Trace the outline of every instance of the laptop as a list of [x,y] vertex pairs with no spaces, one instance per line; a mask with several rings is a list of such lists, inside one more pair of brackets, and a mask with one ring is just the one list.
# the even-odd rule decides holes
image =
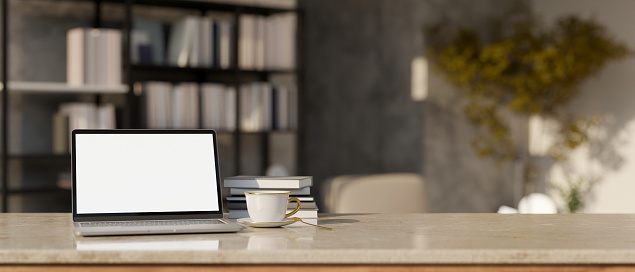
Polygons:
[[73,223],[75,235],[87,236],[226,232],[235,232],[243,228],[234,222],[223,219],[216,135],[215,130],[101,130],[77,129],[72,131],[72,175]]

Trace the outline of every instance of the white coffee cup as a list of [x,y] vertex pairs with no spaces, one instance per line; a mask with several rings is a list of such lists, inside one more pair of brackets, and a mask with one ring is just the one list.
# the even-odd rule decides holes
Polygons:
[[[289,198],[290,191],[279,191],[260,190],[256,191],[251,191],[245,192],[248,212],[250,217],[253,222],[279,222],[286,218],[291,216],[299,211],[301,204],[298,198],[293,197]],[[295,210],[286,214],[288,202],[294,201],[298,204]]]

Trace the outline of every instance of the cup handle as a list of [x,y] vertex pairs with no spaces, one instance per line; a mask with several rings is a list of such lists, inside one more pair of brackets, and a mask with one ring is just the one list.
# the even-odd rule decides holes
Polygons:
[[292,197],[288,199],[288,203],[292,202],[293,201],[297,202],[298,205],[297,206],[293,211],[286,214],[285,217],[286,218],[287,218],[293,215],[298,212],[301,206],[301,203],[299,199],[295,197]]

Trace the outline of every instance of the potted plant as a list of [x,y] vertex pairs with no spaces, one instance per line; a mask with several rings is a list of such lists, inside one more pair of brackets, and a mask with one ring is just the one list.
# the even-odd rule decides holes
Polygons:
[[510,136],[509,120],[502,117],[501,112],[506,111],[521,117],[537,116],[555,121],[559,124],[555,142],[546,154],[557,161],[566,161],[569,152],[587,142],[589,129],[599,124],[599,119],[592,117],[572,116],[565,108],[578,93],[580,84],[598,72],[607,62],[627,56],[631,52],[625,45],[611,38],[604,27],[593,20],[570,16],[560,18],[553,25],[548,27],[529,11],[515,11],[490,21],[485,28],[457,27],[440,24],[426,29],[427,55],[433,66],[461,91],[466,99],[464,113],[468,121],[479,128],[479,134],[471,143],[474,150],[478,155],[499,162],[509,161],[523,163],[523,195],[533,192],[537,168],[532,162],[527,148],[518,148]]

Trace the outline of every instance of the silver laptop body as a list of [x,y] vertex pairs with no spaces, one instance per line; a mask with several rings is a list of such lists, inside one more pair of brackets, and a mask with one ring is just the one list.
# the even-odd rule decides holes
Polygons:
[[235,232],[243,229],[240,225],[223,218],[218,161],[216,134],[214,130],[96,130],[81,129],[72,131],[72,171],[73,223],[75,234],[86,236],[186,233]]

